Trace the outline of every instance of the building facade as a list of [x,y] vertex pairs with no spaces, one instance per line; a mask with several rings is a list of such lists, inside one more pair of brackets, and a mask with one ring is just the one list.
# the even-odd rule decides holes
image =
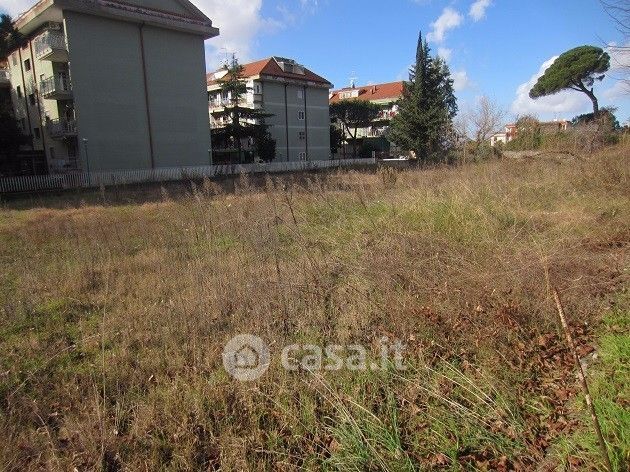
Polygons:
[[200,99],[205,96],[205,61],[204,40],[219,34],[211,21],[187,0],[42,0],[15,20],[15,27],[26,39],[22,46],[9,54],[7,72],[15,115],[25,133],[32,137],[32,149],[45,152],[49,172],[98,171],[208,165],[211,161],[207,111]]
[[[369,140],[373,142],[378,150],[383,153],[389,153],[395,151],[394,146],[386,138],[387,133],[391,119],[398,113],[398,100],[403,96],[404,82],[399,81],[389,83],[377,84],[362,86],[355,86],[354,84],[349,87],[331,92],[329,98],[330,104],[336,103],[343,100],[364,100],[378,105],[382,108],[378,117],[370,126],[358,129],[356,137],[362,140]],[[352,138],[346,134],[346,139]]]
[[[242,97],[241,106],[262,110],[271,116],[265,118],[265,124],[269,125],[269,131],[276,144],[276,161],[325,160],[330,158],[330,120],[328,100],[329,90],[332,86],[330,82],[309,70],[291,59],[275,57],[243,65],[242,77],[248,88],[246,96]],[[207,79],[208,102],[211,128],[221,128],[227,124],[225,117],[219,118],[224,107],[231,103],[232,97],[222,92],[219,81],[227,74],[227,68],[208,74]]]

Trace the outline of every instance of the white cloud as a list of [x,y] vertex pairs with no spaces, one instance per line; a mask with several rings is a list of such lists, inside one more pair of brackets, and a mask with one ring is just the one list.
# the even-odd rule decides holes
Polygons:
[[591,102],[584,94],[573,91],[565,91],[552,95],[535,99],[529,98],[529,92],[536,83],[539,77],[543,75],[547,68],[553,64],[558,56],[554,56],[547,61],[543,63],[538,72],[530,78],[530,80],[518,86],[516,93],[516,97],[511,106],[512,113],[519,115],[531,114],[538,115],[540,114],[553,115],[560,118],[567,118],[583,110],[588,108]]
[[6,12],[14,18],[16,18],[19,14],[24,12],[34,5],[35,0],[3,0],[0,8],[0,12],[4,13]]
[[453,82],[453,88],[455,92],[463,90],[467,88],[472,84],[465,70],[461,70],[452,73]]
[[215,68],[227,57],[234,53],[242,63],[252,59],[252,44],[257,35],[262,31],[280,27],[279,21],[264,19],[261,14],[262,0],[232,0],[228,2],[221,0],[196,0],[195,5],[212,20],[214,26],[220,29],[220,36],[206,40],[206,60],[209,71]]
[[431,23],[432,31],[427,34],[427,40],[432,42],[441,43],[444,41],[446,33],[450,30],[455,28],[461,25],[464,19],[464,17],[458,12],[450,7],[446,7],[440,16],[435,22]]
[[472,17],[475,22],[482,20],[486,15],[486,11],[488,7],[492,4],[491,0],[476,0],[471,6],[469,12],[470,17]]
[[443,59],[445,60],[443,61],[449,62],[452,56],[452,49],[451,49],[444,47],[438,47],[437,54],[437,55]]

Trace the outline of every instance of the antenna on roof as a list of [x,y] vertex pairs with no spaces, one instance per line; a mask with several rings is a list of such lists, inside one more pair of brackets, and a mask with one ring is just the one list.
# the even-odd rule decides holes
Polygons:
[[223,67],[228,68],[230,67],[231,63],[233,63],[235,59],[235,51],[230,51],[225,47],[223,47],[219,50],[225,53],[225,58],[223,62]]
[[356,82],[358,79],[359,78],[355,77],[356,74],[353,70],[352,75],[349,79],[350,79],[350,86],[351,88],[355,88],[356,86]]

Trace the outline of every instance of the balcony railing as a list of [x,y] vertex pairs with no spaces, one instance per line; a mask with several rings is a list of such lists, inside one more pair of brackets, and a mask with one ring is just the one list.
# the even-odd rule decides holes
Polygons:
[[49,77],[41,81],[40,86],[40,94],[46,99],[66,99],[72,97],[72,89],[69,77],[67,73],[59,73],[54,76]]
[[8,70],[4,69],[0,69],[0,86],[10,86],[10,73]]
[[34,42],[35,56],[41,60],[48,60],[58,62],[68,62],[68,55],[65,35],[60,31],[47,30],[36,38],[35,38]]
[[56,120],[51,120],[47,122],[47,128],[51,138],[55,139],[59,139],[71,136],[76,136],[77,133],[76,122],[75,120],[58,119]]
[[[241,106],[251,108],[260,108],[260,102],[262,102],[262,95],[258,94],[254,94],[253,100],[247,97],[243,97],[238,100],[238,105]],[[233,101],[230,99],[214,99],[209,101],[209,105],[210,109],[217,109],[221,108],[230,107],[234,105]]]

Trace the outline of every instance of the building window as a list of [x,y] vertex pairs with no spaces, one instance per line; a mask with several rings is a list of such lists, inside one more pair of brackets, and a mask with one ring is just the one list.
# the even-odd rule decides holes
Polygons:
[[28,97],[30,105],[33,106],[34,106],[36,102],[35,98],[35,94],[34,93],[30,93]]
[[16,91],[18,99],[21,99],[22,97],[21,85],[20,87],[19,84],[16,88]]
[[304,98],[303,94],[303,90],[301,89],[300,88],[297,92],[297,95],[298,99],[302,99]]
[[254,93],[259,94],[261,93],[261,88],[260,84],[255,84],[254,87]]
[[299,130],[298,135],[299,140],[305,140],[306,138],[306,132],[304,131],[300,131]]
[[12,62],[13,66],[16,66],[17,64],[17,54],[15,53],[13,53],[11,57],[12,57]]
[[299,111],[298,112],[298,120],[305,120],[305,112],[301,110]]
[[34,127],[33,129],[34,137],[39,140],[41,137],[40,133],[40,129],[38,127]]
[[24,59],[24,67],[25,71],[30,71],[31,69],[30,59],[26,59],[25,61]]
[[50,147],[49,149],[50,159],[55,159],[55,151],[54,147]]
[[24,132],[26,129],[26,123],[24,118],[22,118],[19,121],[20,127]]

